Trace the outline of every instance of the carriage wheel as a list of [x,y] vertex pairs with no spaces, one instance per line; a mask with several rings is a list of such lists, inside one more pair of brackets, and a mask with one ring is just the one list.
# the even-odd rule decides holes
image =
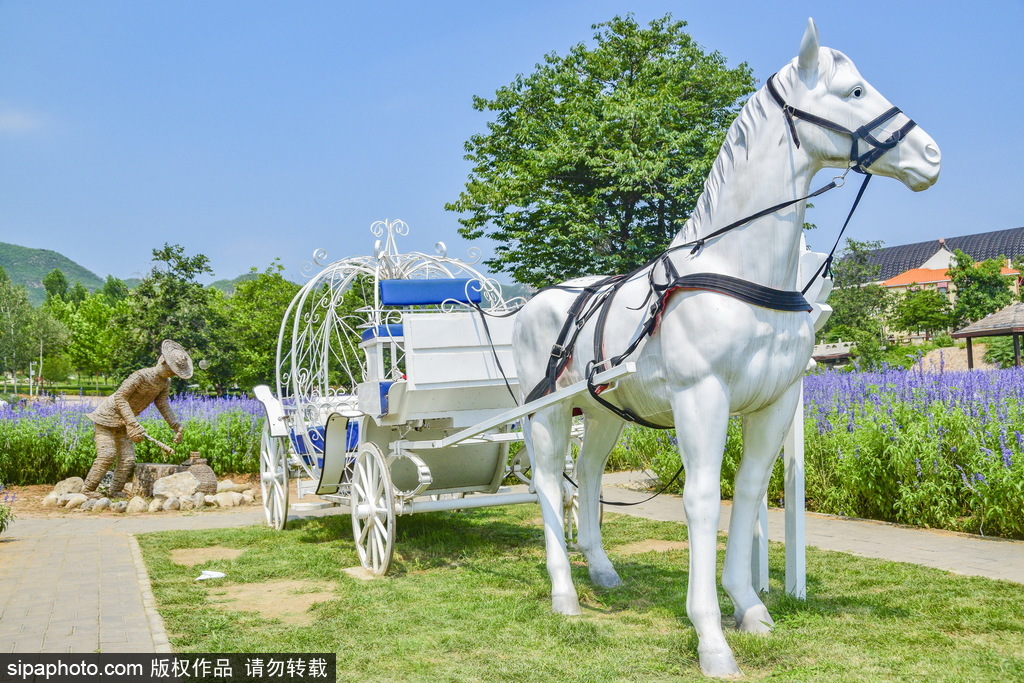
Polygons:
[[351,496],[350,501],[353,532],[356,548],[362,566],[377,575],[384,575],[389,569],[393,554],[395,532],[394,493],[388,466],[379,448],[371,443],[364,443],[360,448],[354,464],[351,481]]
[[269,424],[265,423],[261,440],[260,465],[262,498],[267,524],[273,529],[284,530],[287,519],[289,477],[285,442],[283,438],[271,436]]

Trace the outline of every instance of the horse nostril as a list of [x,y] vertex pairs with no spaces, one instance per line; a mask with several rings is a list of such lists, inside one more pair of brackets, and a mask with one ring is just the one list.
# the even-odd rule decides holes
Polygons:
[[938,147],[934,143],[930,143],[925,146],[924,155],[927,160],[932,163],[938,163],[941,159],[941,153]]

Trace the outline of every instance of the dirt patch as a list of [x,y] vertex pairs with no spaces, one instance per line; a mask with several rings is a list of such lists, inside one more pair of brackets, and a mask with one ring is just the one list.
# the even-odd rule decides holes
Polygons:
[[172,562],[179,565],[191,567],[210,561],[221,560],[233,560],[243,554],[243,550],[218,546],[201,548],[184,548],[172,550],[170,554]]
[[666,552],[676,550],[683,550],[688,548],[688,543],[684,541],[672,541],[649,539],[647,540],[639,541],[615,547],[611,549],[614,553],[624,555],[632,555],[650,552]]
[[[957,371],[968,371],[966,348],[949,347],[945,348],[934,349],[923,356],[920,362],[920,366],[924,372]],[[985,343],[973,342],[972,353],[974,364],[974,369],[987,370],[999,369],[995,364],[987,363],[982,359],[987,348]]]
[[347,575],[358,580],[369,581],[375,580],[381,577],[376,574],[371,570],[361,566],[343,568],[342,571]]
[[324,589],[324,584],[307,581],[284,580],[262,583],[250,583],[211,588],[208,601],[225,609],[234,611],[255,612],[268,619],[279,619],[285,623],[293,625],[311,625],[314,621],[314,615],[308,611],[315,604],[337,599],[337,595]]
[[[60,508],[48,508],[42,506],[42,500],[53,491],[54,485],[14,486],[6,486],[4,490],[14,492],[14,500],[10,507],[18,518],[39,518],[60,517],[76,515],[115,516],[123,514],[105,511],[100,513],[84,512],[77,510],[64,511]],[[219,513],[239,513],[251,511],[261,504],[261,493],[259,475],[255,474],[226,475],[219,479],[231,478],[236,484],[245,483],[250,484],[254,490],[257,506],[250,505],[231,508],[222,508],[206,506],[203,511],[185,511],[177,510],[146,513],[146,516],[158,515],[165,516],[174,516],[184,514],[194,514],[198,512],[215,511]],[[292,494],[294,497],[294,483]]]

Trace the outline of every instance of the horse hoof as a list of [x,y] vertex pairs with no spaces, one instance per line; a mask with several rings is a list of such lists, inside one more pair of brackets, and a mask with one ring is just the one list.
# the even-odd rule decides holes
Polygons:
[[744,615],[736,614],[737,627],[739,631],[748,633],[765,634],[771,633],[774,626],[774,622],[767,610],[762,604],[758,606],[748,609]]
[[604,569],[600,569],[590,568],[590,578],[592,583],[597,586],[605,588],[610,588],[617,587],[622,585],[622,580],[612,568]]
[[742,672],[739,668],[731,651],[726,646],[724,649],[711,651],[699,651],[699,660],[702,673],[706,676],[714,678],[733,679],[742,677]]
[[570,616],[577,616],[582,614],[582,612],[576,594],[568,595],[553,595],[552,600],[552,608],[555,613]]

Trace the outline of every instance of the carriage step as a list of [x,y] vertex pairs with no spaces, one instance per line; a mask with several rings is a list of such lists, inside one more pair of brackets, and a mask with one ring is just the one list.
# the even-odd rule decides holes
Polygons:
[[299,503],[295,503],[290,506],[290,510],[297,512],[303,512],[329,508],[337,506],[336,504],[328,501],[318,501],[320,502]]

